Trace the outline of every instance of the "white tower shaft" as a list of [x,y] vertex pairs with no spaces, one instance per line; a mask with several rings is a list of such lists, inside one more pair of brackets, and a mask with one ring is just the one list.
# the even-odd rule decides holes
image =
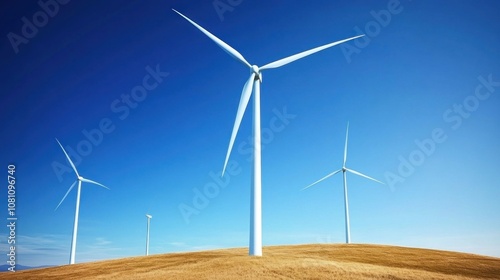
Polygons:
[[70,255],[70,264],[75,264],[76,245],[77,241],[78,222],[79,218],[80,197],[81,195],[81,182],[79,179],[78,182],[77,194],[76,205],[74,225],[74,226],[72,238],[71,250]]
[[262,216],[261,193],[261,130],[260,123],[261,125],[260,116],[260,81],[257,75],[254,81],[254,94],[253,131],[254,144],[253,167],[251,196],[250,207],[250,229],[249,252],[249,256],[262,256]]
[[149,244],[150,228],[150,219],[151,218],[147,217],[147,229],[146,246],[146,256],[150,255],[149,254]]
[[343,173],[344,193],[345,214],[345,218],[346,234],[346,243],[349,244],[350,242],[350,230],[349,213],[348,198],[348,194],[346,178],[346,172],[344,169]]

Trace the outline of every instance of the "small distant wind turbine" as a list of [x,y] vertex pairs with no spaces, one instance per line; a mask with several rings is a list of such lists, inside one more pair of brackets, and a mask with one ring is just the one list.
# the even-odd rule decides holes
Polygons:
[[150,227],[150,221],[152,217],[151,215],[147,214],[146,213],[147,221],[147,228],[146,245],[146,256],[150,255],[149,254],[149,243]]
[[254,95],[253,130],[253,157],[252,186],[250,206],[250,226],[249,255],[254,256],[262,256],[262,225],[261,192],[261,141],[260,110],[260,85],[262,82],[262,71],[283,66],[290,63],[315,53],[342,43],[364,36],[360,35],[331,43],[290,56],[265,65],[261,67],[249,64],[241,54],[233,48],[187,17],[174,9],[172,10],[180,15],[216,43],[220,47],[231,56],[249,68],[250,72],[250,76],[243,88],[226,156],[222,172],[222,176],[224,176],[230,154],[245,111],[253,91]]
[[63,151],[67,159],[70,164],[76,175],[76,180],[70,187],[60,202],[55,209],[56,211],[58,208],[68,195],[78,181],[76,207],[73,233],[72,238],[72,242],[70,256],[70,264],[74,264],[75,262],[76,245],[77,239],[78,222],[79,216],[80,197],[81,193],[81,183],[84,182],[91,183],[100,186],[109,190],[109,188],[99,183],[85,178],[80,176],[74,164],[71,160],[69,156],[59,141],[56,138],[56,140]]
[[348,132],[349,124],[347,124],[346,138],[345,142],[344,157],[343,164],[342,168],[331,173],[317,181],[313,183],[302,189],[302,191],[342,171],[343,173],[344,198],[345,210],[346,237],[346,243],[349,244],[350,242],[350,226],[349,219],[348,196],[347,190],[346,173],[347,171],[379,183],[384,184],[384,183],[354,170],[350,169],[346,167],[347,152],[348,136]]

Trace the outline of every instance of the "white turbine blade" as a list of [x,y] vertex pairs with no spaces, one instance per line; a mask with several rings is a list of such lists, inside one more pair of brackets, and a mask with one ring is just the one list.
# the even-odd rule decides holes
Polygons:
[[70,164],[77,176],[79,176],[78,172],[75,166],[71,160],[69,156],[61,144],[56,137],[56,140],[63,151],[66,157]]
[[290,56],[279,60],[268,64],[264,66],[260,67],[260,70],[264,70],[274,68],[280,67],[302,58],[323,50],[334,46],[363,36],[365,35],[359,35],[357,36],[342,40],[331,43],[309,50]]
[[347,156],[347,151],[348,139],[348,135],[349,123],[347,124],[346,137],[345,143],[344,156],[343,167],[345,167]]
[[341,170],[342,172],[342,169],[338,169],[340,170],[337,170],[329,174],[315,182],[309,185],[302,189],[303,190],[307,189],[307,188],[311,187],[316,184],[336,174],[340,172]]
[[202,27],[181,13],[174,9],[171,9],[175,12],[181,16],[197,28],[207,36],[211,39],[225,51],[233,57],[250,68],[251,68],[251,66],[240,53],[230,46]]
[[385,184],[384,183],[368,176],[354,170],[346,168],[346,170],[352,173],[363,177],[379,183],[381,184]]
[[57,206],[54,211],[56,211],[58,208],[62,203],[68,195],[73,188],[77,182],[76,180],[70,187],[60,202]]
[[230,141],[226,156],[222,173],[222,176],[224,176],[225,171],[232,148],[243,117],[245,111],[251,96],[252,91],[253,87],[253,83],[255,78],[255,73],[252,73],[243,88],[240,100],[236,117],[234,124]]
[[80,180],[83,182],[85,182],[95,184],[100,186],[109,190],[109,188],[97,182],[93,181],[92,180],[81,177],[80,176]]

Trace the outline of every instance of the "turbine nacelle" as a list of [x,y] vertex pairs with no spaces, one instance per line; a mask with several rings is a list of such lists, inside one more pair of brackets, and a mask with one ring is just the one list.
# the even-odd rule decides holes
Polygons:
[[252,65],[250,69],[250,73],[253,74],[255,74],[255,80],[259,80],[262,84],[262,74],[258,66],[256,65]]

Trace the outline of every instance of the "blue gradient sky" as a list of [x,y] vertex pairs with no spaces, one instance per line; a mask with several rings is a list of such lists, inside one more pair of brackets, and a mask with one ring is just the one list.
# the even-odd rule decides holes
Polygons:
[[[341,243],[345,241],[342,178],[337,175],[304,192],[302,188],[341,166],[346,124],[350,123],[347,166],[385,182],[386,186],[348,174],[352,241],[463,251],[500,257],[500,189],[498,178],[500,163],[500,66],[499,2],[495,1],[460,3],[453,1],[327,1],[292,2],[242,0],[225,12],[217,12],[211,1],[108,1],[96,4],[76,0],[60,6],[58,11],[15,51],[8,34],[22,35],[23,16],[32,22],[34,14],[43,9],[36,3],[1,4],[2,55],[1,134],[1,167],[6,177],[8,163],[17,165],[18,264],[30,265],[63,264],[68,263],[76,195],[73,191],[57,211],[53,211],[75,178],[71,172],[56,172],[54,165],[69,167],[55,138],[71,151],[81,175],[109,186],[111,190],[83,184],[76,262],[144,255],[147,212],[151,214],[151,254],[247,246],[249,223],[251,105],[245,115],[231,158],[235,171],[203,202],[195,194],[218,183],[214,175],[221,171],[242,88],[249,72],[170,8],[177,9],[238,50],[252,64],[263,65],[298,52],[364,32],[368,36],[346,46],[338,46],[264,74],[261,97],[263,137],[263,245],[310,243]],[[150,89],[137,100],[127,99],[146,79]],[[103,121],[106,131],[91,144],[85,133],[95,134]],[[0,197],[1,217],[7,218],[7,190]],[[381,23],[375,20],[388,6],[393,13]],[[178,207],[192,207],[197,211],[187,218]],[[7,249],[5,228],[0,231],[2,253]],[[146,78],[157,67],[163,76]],[[426,143],[427,151],[415,143]]]

